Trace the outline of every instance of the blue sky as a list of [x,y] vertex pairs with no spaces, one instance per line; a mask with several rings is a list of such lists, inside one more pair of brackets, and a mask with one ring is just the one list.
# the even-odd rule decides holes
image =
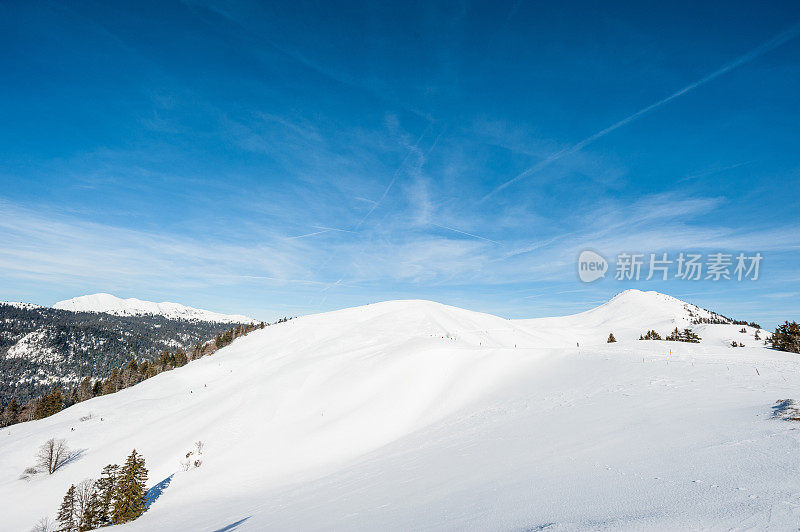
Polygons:
[[[737,318],[760,321],[765,326],[800,317],[800,149],[800,4],[789,2],[660,3],[406,2],[189,2],[3,2],[0,11],[0,298],[44,304],[95,291],[253,315],[266,320],[397,298],[424,298],[511,317],[545,316],[584,310],[629,287],[659,290]],[[576,271],[577,253],[590,247],[612,261],[619,252],[763,253],[758,281],[617,281],[611,275],[590,285],[579,282]]]

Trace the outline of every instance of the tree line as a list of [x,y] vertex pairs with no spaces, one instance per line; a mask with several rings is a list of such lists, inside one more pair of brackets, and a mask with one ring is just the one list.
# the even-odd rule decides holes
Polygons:
[[[771,336],[764,340],[764,344],[770,343],[773,349],[800,354],[800,323],[786,321],[781,325],[777,326]],[[698,343],[702,339],[689,328],[679,331],[677,326],[664,340]],[[729,320],[726,324],[746,325],[755,328],[754,339],[761,340],[759,333],[761,329],[759,325],[754,322],[737,321]],[[639,340],[663,340],[656,330],[650,330],[640,336]],[[745,347],[741,342],[733,341],[731,345],[735,347]],[[747,329],[743,327],[739,332],[746,333]],[[613,333],[609,338],[609,342],[613,341]],[[716,323],[707,320],[702,323]]]
[[[700,343],[701,338],[689,328],[685,328],[682,332],[676,327],[671,333],[664,338],[664,340],[671,341],[677,341],[695,343]],[[640,336],[639,340],[662,340],[661,334],[654,330],[650,330]],[[612,333],[610,333],[606,343],[615,343],[616,339]]]

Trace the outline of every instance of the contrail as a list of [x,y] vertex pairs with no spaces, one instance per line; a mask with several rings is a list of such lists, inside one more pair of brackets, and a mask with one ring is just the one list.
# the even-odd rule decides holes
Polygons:
[[354,231],[344,229],[327,227],[323,226],[318,226],[314,225],[313,228],[318,229],[318,231],[303,234],[294,236],[284,237],[287,239],[298,239],[325,233],[332,232],[337,232],[354,233]]
[[318,231],[304,234],[293,236],[289,236],[285,238],[289,239],[298,239],[325,233],[332,231],[332,229],[326,229]]
[[[343,230],[344,232],[353,233],[357,233],[367,219],[380,205],[386,197],[399,176],[407,161],[412,154],[418,147],[425,135],[432,129],[433,123],[430,121],[425,129],[413,145],[409,147],[407,153],[394,173],[390,182],[379,199],[375,201],[364,198],[357,198],[372,203],[371,207],[368,211],[351,230]],[[317,268],[316,273],[318,273],[333,259],[334,255],[330,254],[326,260]],[[339,279],[334,285],[338,285],[343,279]],[[327,232],[326,230],[311,234],[317,234]],[[438,141],[438,136],[434,144]],[[300,235],[303,236],[311,236],[309,235]]]
[[691,83],[674,93],[636,112],[614,124],[602,130],[571,146],[551,155],[527,169],[510,180],[505,182],[483,197],[481,201],[485,200],[509,186],[537,172],[555,161],[580,150],[600,138],[654,110],[680,97],[730,71],[795,38],[800,32],[800,23],[796,23],[788,29],[734,60],[696,81]]
[[316,229],[328,231],[339,232],[353,233],[354,232],[346,229],[345,229],[313,225],[315,226],[311,226]]
[[431,222],[431,225],[444,229],[479,239],[490,242],[496,244],[501,244],[500,242],[478,235],[466,232],[461,230]]
[[394,173],[393,177],[381,196],[372,206],[362,219],[357,223],[353,229],[353,232],[357,231],[363,224],[366,220],[380,204],[385,198],[399,176],[406,162],[411,155],[417,148],[422,139],[432,127],[432,123],[429,122],[427,127],[416,141],[413,146],[409,147],[408,151],[401,163]]

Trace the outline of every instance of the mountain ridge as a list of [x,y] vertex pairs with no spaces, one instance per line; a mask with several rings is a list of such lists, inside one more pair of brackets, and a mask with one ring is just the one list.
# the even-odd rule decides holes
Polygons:
[[52,308],[76,312],[91,312],[104,313],[123,316],[159,315],[171,319],[180,319],[221,323],[241,323],[256,324],[260,321],[244,315],[224,314],[171,302],[153,302],[133,298],[123,299],[108,293],[94,293],[60,301],[54,304]]

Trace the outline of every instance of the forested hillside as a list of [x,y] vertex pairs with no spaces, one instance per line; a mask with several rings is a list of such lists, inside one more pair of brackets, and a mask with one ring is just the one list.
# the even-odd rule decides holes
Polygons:
[[131,360],[153,360],[165,351],[173,351],[178,348],[189,349],[231,328],[231,324],[171,319],[156,315],[122,316],[91,312],[76,312],[24,304],[0,303],[0,403],[7,404],[13,396],[21,404],[58,386],[73,386],[86,376],[105,379],[114,367],[121,367]]

